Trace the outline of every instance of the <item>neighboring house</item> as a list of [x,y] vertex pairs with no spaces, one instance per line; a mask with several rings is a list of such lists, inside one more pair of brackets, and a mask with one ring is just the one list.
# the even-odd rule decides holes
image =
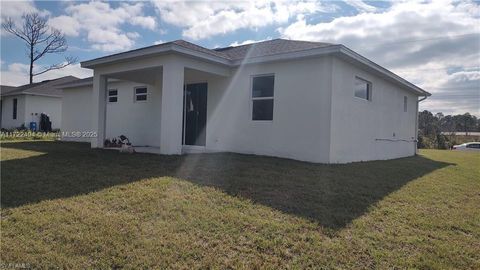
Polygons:
[[8,86],[1,86],[1,116],[1,128],[9,129],[18,128],[22,126],[29,127],[30,122],[37,122],[37,129],[39,126],[40,115],[43,113],[48,115],[52,124],[52,129],[60,129],[62,113],[61,115],[62,102],[61,97],[62,93],[61,89],[56,88],[56,85],[78,80],[78,78],[70,76],[60,78],[16,87]]
[[91,141],[92,148],[102,148],[106,139],[126,134],[135,146],[147,146],[160,154],[180,154],[188,152],[226,151],[283,157],[322,163],[340,163],[367,160],[389,159],[414,155],[416,151],[417,114],[419,97],[428,97],[429,93],[365,58],[342,45],[313,42],[276,39],[247,45],[215,49],[207,49],[182,40],[174,41],[82,62],[82,67],[93,69],[94,77],[63,85],[64,90],[62,127],[65,132],[93,131],[98,136],[92,139],[67,137],[63,139]]

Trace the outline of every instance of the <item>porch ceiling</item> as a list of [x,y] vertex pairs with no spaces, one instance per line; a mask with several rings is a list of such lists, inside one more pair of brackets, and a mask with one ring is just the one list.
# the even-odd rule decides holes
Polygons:
[[148,84],[152,85],[156,83],[157,78],[161,78],[162,74],[162,68],[161,66],[159,67],[142,69],[134,70],[123,72],[108,74],[108,77],[111,78],[122,80],[130,81],[139,83]]

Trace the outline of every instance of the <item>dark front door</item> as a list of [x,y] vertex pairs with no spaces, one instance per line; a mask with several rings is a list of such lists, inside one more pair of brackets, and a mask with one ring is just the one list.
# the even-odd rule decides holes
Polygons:
[[190,145],[205,146],[206,136],[207,98],[207,83],[198,83],[194,84],[187,84],[185,88],[184,95],[184,145]]

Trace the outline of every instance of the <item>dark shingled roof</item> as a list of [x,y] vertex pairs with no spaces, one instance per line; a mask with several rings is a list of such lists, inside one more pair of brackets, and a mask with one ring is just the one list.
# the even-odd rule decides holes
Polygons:
[[1,96],[7,96],[25,94],[41,95],[62,96],[62,90],[57,87],[58,85],[78,80],[78,78],[71,76],[66,76],[57,79],[49,80],[44,81],[36,83],[19,86],[12,89],[6,91],[8,92],[3,92],[3,85],[2,90]]
[[[196,51],[201,52],[215,56],[223,57],[224,58],[228,59],[228,55],[227,57],[223,52],[221,52],[203,47],[186,41],[184,40],[176,40],[171,42],[175,44],[183,47],[189,49]],[[166,42],[168,43],[163,43],[165,44],[169,44],[170,42]],[[163,44],[159,44],[162,45],[164,45]]]
[[91,60],[85,62],[93,61],[112,57],[120,55],[130,54],[138,51],[149,50],[153,48],[161,48],[166,47],[172,44],[191,50],[211,55],[232,61],[244,59],[246,57],[254,57],[274,55],[277,54],[294,52],[329,46],[335,44],[328,43],[304,41],[281,39],[275,39],[271,40],[244,45],[227,47],[223,48],[209,49],[184,40],[177,40],[141,48],[119,53],[101,57]]
[[2,95],[7,93],[15,89],[16,87],[14,86],[0,85],[0,92]]
[[271,40],[238,46],[234,46],[214,49],[216,52],[223,53],[228,59],[233,60],[241,60],[245,58],[249,58],[273,55],[278,54],[294,52],[318,48],[329,46],[334,44],[329,43],[315,42],[292,40],[282,39],[275,39]]

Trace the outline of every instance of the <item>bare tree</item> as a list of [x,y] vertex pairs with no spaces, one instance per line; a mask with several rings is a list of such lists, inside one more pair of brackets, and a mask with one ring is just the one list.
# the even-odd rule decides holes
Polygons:
[[60,69],[77,62],[76,58],[69,56],[65,57],[65,62],[49,65],[51,66],[42,67],[38,72],[34,72],[33,70],[35,62],[48,54],[64,53],[68,48],[65,36],[62,32],[49,26],[46,18],[42,17],[37,13],[29,13],[22,16],[23,24],[21,27],[17,27],[11,18],[7,18],[2,24],[2,27],[8,32],[16,36],[24,41],[27,48],[27,55],[30,61],[29,80],[31,85],[33,82],[33,77],[50,71]]

